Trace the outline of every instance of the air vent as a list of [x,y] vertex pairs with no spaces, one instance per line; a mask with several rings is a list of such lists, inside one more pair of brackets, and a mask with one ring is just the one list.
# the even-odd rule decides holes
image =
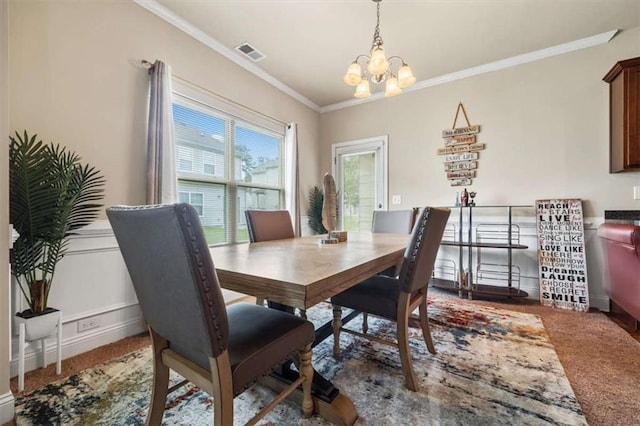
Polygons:
[[263,54],[247,42],[245,42],[235,47],[235,49],[255,62],[259,61],[266,56]]

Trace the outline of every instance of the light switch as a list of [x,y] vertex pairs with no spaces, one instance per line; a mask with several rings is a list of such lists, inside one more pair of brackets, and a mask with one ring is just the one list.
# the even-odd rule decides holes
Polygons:
[[640,200],[640,186],[634,186],[634,200]]
[[393,195],[392,198],[392,203],[393,205],[397,205],[401,204],[401,195]]

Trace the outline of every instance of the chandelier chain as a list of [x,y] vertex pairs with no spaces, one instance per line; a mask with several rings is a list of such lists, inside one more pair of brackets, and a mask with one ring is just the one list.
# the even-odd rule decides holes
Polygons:
[[372,50],[377,47],[381,47],[383,44],[383,42],[380,35],[380,3],[378,0],[377,5],[377,21],[376,26],[374,32],[372,47]]

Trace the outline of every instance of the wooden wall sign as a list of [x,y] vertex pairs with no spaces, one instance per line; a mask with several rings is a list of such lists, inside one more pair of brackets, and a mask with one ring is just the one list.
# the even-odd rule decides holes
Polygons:
[[475,143],[477,144],[460,145],[456,146],[452,146],[441,148],[437,150],[438,155],[448,154],[462,152],[476,152],[485,149],[485,144]]
[[444,138],[445,146],[451,146],[463,144],[473,144],[476,142],[476,138],[475,134],[470,136],[461,136],[448,138]]
[[456,162],[452,162],[446,163],[445,161],[445,171],[466,170],[478,169],[477,168],[477,161],[458,161]]
[[540,297],[542,305],[585,312],[589,309],[589,301],[582,205],[581,199],[551,199],[549,200],[536,200],[536,215],[537,227]]
[[[450,182],[450,186],[469,186],[472,182],[472,178],[476,178],[476,171],[471,169],[477,169],[478,165],[478,152],[485,149],[485,143],[477,143],[476,138],[476,134],[480,132],[480,125],[471,125],[468,119],[466,112],[462,103],[460,102],[457,108],[453,124],[451,129],[446,129],[442,131],[442,136],[444,140],[444,148],[437,148],[437,155],[444,155],[445,170],[447,178]],[[458,128],[455,127],[460,110],[462,110],[467,126]]]
[[445,163],[449,163],[454,162],[454,163],[461,162],[465,162],[471,160],[476,160],[478,159],[478,155],[477,151],[472,153],[468,153],[454,154],[448,155],[444,157],[444,161]]

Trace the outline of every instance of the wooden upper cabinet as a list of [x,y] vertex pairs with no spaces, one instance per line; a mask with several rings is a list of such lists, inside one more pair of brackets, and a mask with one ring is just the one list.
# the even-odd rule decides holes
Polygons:
[[610,173],[635,170],[640,172],[640,57],[617,62],[614,66],[602,79],[610,85]]

